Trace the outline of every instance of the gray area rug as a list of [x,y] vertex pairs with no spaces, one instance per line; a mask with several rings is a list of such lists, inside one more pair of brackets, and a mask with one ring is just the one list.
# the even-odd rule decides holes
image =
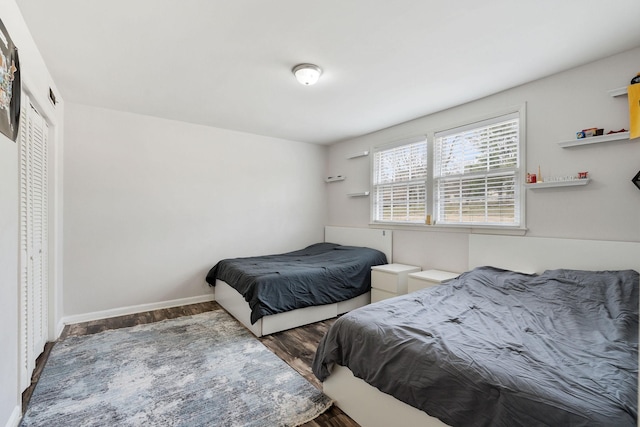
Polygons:
[[331,406],[331,400],[269,350],[223,310],[84,336],[68,338],[54,345],[20,426],[295,426],[311,420]]

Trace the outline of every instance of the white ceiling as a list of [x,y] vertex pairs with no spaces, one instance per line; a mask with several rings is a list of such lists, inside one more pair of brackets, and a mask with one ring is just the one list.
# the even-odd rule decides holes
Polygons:
[[[317,1],[283,0],[16,0],[65,101],[312,143],[327,144],[367,133],[463,103],[629,49],[640,45],[640,0],[323,0]],[[293,66],[302,62],[313,62],[325,70],[318,84],[309,88],[298,84],[291,72]]]

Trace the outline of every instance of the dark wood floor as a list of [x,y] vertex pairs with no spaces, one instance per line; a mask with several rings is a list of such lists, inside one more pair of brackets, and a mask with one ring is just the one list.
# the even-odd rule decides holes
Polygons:
[[[311,365],[318,343],[335,319],[329,320],[308,325],[259,338],[261,342],[298,372],[317,388],[322,389],[321,384],[313,374],[311,370]],[[76,324],[66,326],[61,334],[60,341],[69,336],[88,335],[111,329],[116,329],[201,313],[213,310],[223,310],[216,302],[203,303],[153,311]],[[358,427],[360,426],[334,405],[326,412],[303,426],[310,427]],[[27,406],[54,343],[48,343],[43,353],[38,359],[30,387],[23,394],[23,412]]]

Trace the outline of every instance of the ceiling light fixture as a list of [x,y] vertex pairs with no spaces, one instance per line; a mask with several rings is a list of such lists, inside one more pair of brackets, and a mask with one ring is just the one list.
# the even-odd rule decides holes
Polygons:
[[319,79],[322,72],[321,68],[316,65],[312,64],[305,63],[303,64],[299,64],[294,67],[292,71],[298,81],[299,82],[304,85],[312,85],[316,83]]

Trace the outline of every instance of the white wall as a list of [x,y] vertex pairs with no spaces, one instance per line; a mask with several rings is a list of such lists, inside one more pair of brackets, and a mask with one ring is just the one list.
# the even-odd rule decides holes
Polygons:
[[[19,191],[18,162],[18,144],[0,134],[0,340],[2,347],[0,354],[0,425],[6,426],[17,425],[21,411],[21,395],[18,390],[19,356],[19,338],[18,227]],[[19,50],[23,90],[28,90],[36,105],[42,106],[41,110],[53,124],[61,122],[63,111],[63,102],[14,0],[0,0],[0,17],[12,39]],[[55,206],[60,202],[62,185],[59,166],[55,161],[59,156],[62,145],[62,126],[53,126],[53,133],[50,139],[52,146],[51,156],[54,162],[50,164],[52,183],[50,189],[50,239],[53,246],[61,243],[59,216]],[[54,264],[61,260],[54,255],[50,276],[50,293],[53,301],[58,301],[59,294],[58,290],[60,269]],[[56,92],[61,103],[55,111],[47,99],[49,86]],[[59,314],[55,302],[51,307],[52,316],[49,321],[53,326],[57,323]]]
[[17,160],[18,152],[17,144],[0,134],[0,326],[0,342],[4,343],[0,354],[0,378],[2,378],[2,387],[0,387],[0,426],[5,424],[19,403],[17,370],[18,364],[18,334],[19,330],[18,315],[18,187],[18,164]]
[[[344,174],[347,180],[329,185],[329,223],[333,225],[367,226],[370,218],[368,198],[347,198],[346,193],[370,189],[369,157],[346,160],[348,155],[385,143],[446,128],[514,106],[526,103],[527,121],[527,171],[536,173],[539,164],[543,175],[566,175],[588,170],[593,180],[588,186],[542,190],[527,190],[527,236],[630,241],[640,241],[640,193],[630,181],[640,168],[640,140],[583,146],[566,149],[558,147],[557,141],[573,139],[576,131],[591,127],[602,127],[607,130],[629,128],[627,97],[613,98],[606,91],[626,85],[640,69],[640,48],[630,51],[540,80],[470,103],[331,146],[329,152],[329,175]],[[394,260],[429,268],[444,268],[462,272],[467,267],[468,233],[437,232],[434,227],[422,231],[399,229],[394,230]]]
[[219,259],[288,251],[322,240],[326,214],[326,199],[324,178],[327,147],[272,138],[68,103],[65,118],[65,225],[64,303],[65,317],[131,306],[209,295],[213,292],[203,281],[208,271]]

